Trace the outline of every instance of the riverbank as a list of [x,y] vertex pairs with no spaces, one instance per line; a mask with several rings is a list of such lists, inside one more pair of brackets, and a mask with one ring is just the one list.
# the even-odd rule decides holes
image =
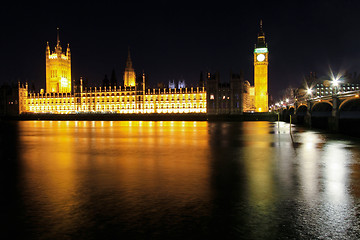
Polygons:
[[0,118],[3,120],[14,120],[18,121],[39,120],[74,121],[74,120],[87,121],[127,121],[131,120],[136,121],[277,121],[277,115],[270,113],[245,113],[240,115],[221,114],[217,115],[197,114],[23,114],[16,116],[7,116]]

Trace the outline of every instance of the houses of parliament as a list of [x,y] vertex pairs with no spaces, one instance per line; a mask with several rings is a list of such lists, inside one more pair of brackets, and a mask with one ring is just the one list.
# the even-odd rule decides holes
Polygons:
[[102,86],[86,87],[80,77],[76,84],[71,79],[71,53],[69,44],[64,52],[61,46],[58,32],[56,45],[53,52],[47,42],[45,53],[46,61],[46,89],[36,93],[29,91],[27,84],[18,84],[18,99],[14,101],[17,103],[18,114],[45,113],[61,114],[90,113],[146,114],[153,113],[165,114],[174,113],[184,114],[188,113],[227,114],[241,114],[245,112],[268,112],[268,50],[261,22],[260,29],[254,51],[254,87],[248,81],[244,81],[242,74],[230,73],[230,83],[220,83],[219,73],[207,73],[204,81],[201,74],[198,86],[194,87],[147,88],[146,83],[146,77],[144,73],[139,74],[135,72],[129,50],[123,77],[123,87],[116,84],[107,84]]

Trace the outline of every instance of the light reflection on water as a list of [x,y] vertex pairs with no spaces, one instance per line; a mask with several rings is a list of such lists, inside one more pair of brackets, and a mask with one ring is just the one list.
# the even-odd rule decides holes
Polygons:
[[[255,239],[275,239],[282,238],[311,239],[315,238],[356,239],[360,237],[360,167],[359,140],[308,130],[293,126],[290,134],[289,124],[283,123],[255,122],[230,123],[224,122],[208,122],[86,121],[26,121],[18,123],[17,158],[19,165],[16,169],[17,193],[8,193],[10,198],[16,198],[11,207],[16,210],[11,223],[21,226],[17,234],[25,234],[27,238],[48,239],[79,238],[93,239],[114,237],[143,238],[174,238],[200,239],[208,237]],[[3,155],[8,158],[13,157],[5,151]]]

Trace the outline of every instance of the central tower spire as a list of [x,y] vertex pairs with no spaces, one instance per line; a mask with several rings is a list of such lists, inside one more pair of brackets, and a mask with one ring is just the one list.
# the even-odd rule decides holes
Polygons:
[[128,55],[126,63],[126,66],[124,74],[124,87],[130,87],[135,86],[135,81],[136,77],[134,69],[133,70],[132,63],[130,53],[130,48],[128,48]]
[[132,63],[130,53],[130,47],[128,47],[128,54],[126,64],[126,68],[128,69],[132,69]]

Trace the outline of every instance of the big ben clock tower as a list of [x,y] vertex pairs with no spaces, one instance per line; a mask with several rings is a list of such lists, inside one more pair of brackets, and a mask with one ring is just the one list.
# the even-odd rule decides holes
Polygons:
[[265,41],[265,35],[262,28],[262,21],[260,21],[260,29],[254,51],[254,76],[255,98],[255,104],[256,112],[268,112],[268,50],[267,45]]

